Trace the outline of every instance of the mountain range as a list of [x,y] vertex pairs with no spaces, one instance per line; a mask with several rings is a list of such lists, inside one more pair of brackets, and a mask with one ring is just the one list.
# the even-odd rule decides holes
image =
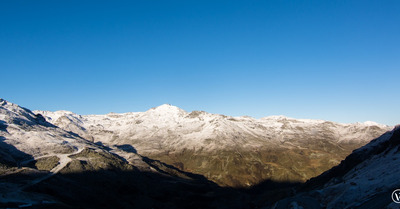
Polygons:
[[266,180],[300,182],[316,176],[336,165],[356,148],[360,147],[392,128],[388,126],[371,122],[348,124],[343,124],[320,120],[309,120],[289,118],[284,116],[272,116],[259,119],[248,117],[234,117],[200,111],[187,112],[177,107],[165,104],[147,111],[118,114],[114,113],[103,115],[80,115],[66,111],[33,111],[37,114],[41,114],[49,122],[65,130],[75,133],[88,140],[108,146],[131,146],[141,155],[156,159],[185,171],[203,175],[208,179],[222,186],[239,187],[249,187]]
[[390,192],[400,186],[396,180],[400,170],[394,166],[399,158],[400,142],[400,129],[372,122],[345,124],[319,120],[295,119],[282,116],[274,116],[258,119],[247,117],[233,117],[199,111],[187,112],[172,105],[163,105],[144,112],[98,115],[80,115],[67,111],[32,111],[0,98],[0,208],[11,208],[28,207],[36,208],[226,208],[367,208],[373,204],[378,207],[396,208],[390,200]]

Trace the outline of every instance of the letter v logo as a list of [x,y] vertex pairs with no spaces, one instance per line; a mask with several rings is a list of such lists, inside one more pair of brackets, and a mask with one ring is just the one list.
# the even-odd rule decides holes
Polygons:
[[396,203],[400,203],[400,189],[397,189],[393,191],[392,196],[392,200]]

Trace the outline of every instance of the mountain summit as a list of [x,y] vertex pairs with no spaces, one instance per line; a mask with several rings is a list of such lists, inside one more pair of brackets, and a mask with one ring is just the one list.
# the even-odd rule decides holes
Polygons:
[[185,111],[181,109],[176,106],[175,106],[169,104],[165,104],[152,108],[146,112],[153,111],[154,111],[166,113],[178,113],[183,112],[187,113]]

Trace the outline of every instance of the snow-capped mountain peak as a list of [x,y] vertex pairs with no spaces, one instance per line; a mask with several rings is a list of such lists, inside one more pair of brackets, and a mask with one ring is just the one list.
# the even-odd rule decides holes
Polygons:
[[41,115],[35,115],[34,113],[27,109],[19,106],[19,105],[9,102],[3,99],[0,99],[0,120],[10,124],[16,125],[20,125],[24,124],[27,125],[35,125],[39,124],[47,126],[49,125]]
[[295,118],[290,118],[286,116],[282,115],[271,115],[273,116],[262,117],[261,120],[272,120],[276,121],[283,120],[293,119]]
[[[19,150],[35,157],[43,155],[43,153],[56,153],[65,151],[74,150],[86,145],[86,140],[72,134],[47,122],[43,116],[39,113],[36,114],[29,110],[7,101],[1,98],[0,105],[0,120],[3,125],[1,135],[4,139],[4,143],[14,146]],[[10,156],[14,155],[11,151]]]
[[150,113],[167,114],[183,114],[188,113],[182,109],[179,108],[179,107],[168,104],[164,104],[150,109],[145,113]]
[[365,125],[370,126],[378,126],[382,125],[373,121],[366,121],[362,123]]

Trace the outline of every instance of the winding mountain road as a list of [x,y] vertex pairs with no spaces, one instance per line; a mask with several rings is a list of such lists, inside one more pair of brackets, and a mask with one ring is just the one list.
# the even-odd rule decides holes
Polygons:
[[79,154],[85,148],[83,147],[79,147],[78,150],[72,153],[64,154],[59,154],[55,155],[61,160],[59,160],[59,164],[50,171],[50,173],[42,177],[35,179],[23,186],[18,189],[21,191],[27,188],[43,181],[53,176],[63,169],[68,163],[72,161],[73,160],[69,157],[72,155]]

